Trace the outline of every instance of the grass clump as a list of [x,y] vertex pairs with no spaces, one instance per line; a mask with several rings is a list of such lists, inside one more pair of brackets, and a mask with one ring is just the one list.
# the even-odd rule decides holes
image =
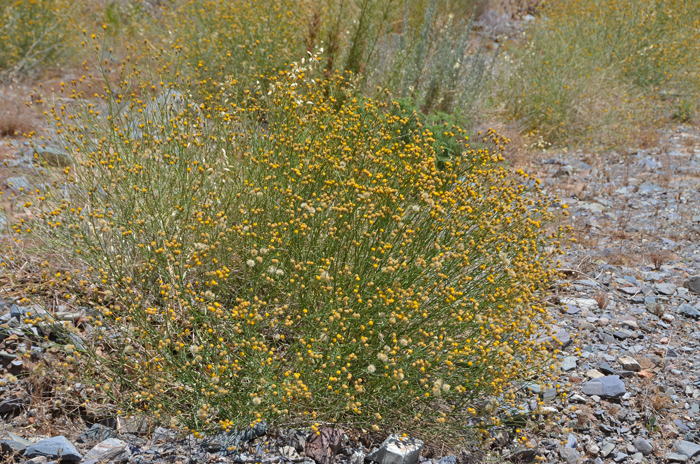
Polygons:
[[700,45],[700,3],[683,0],[660,0],[649,2],[635,0],[599,1],[557,0],[546,4],[537,25],[530,33],[530,40],[525,46],[511,49],[514,68],[505,74],[501,89],[507,117],[520,123],[526,131],[538,131],[549,142],[559,143],[569,140],[604,142],[624,142],[633,128],[644,130],[660,118],[660,112],[651,110],[664,107],[663,99],[685,98],[686,102],[696,97],[699,81]]
[[558,235],[545,235],[542,223],[551,217],[546,198],[524,174],[509,175],[497,150],[503,140],[489,132],[482,143],[495,149],[472,149],[463,130],[443,125],[441,137],[463,147],[438,161],[436,134],[423,127],[420,116],[396,104],[356,97],[348,79],[336,73],[321,81],[310,77],[320,60],[316,57],[270,77],[268,92],[255,96],[234,78],[226,78],[212,93],[210,81],[185,89],[159,85],[159,78],[129,89],[128,69],[119,86],[105,88],[99,100],[83,100],[73,109],[55,104],[50,111],[60,144],[77,160],[25,204],[34,218],[15,225],[17,253],[29,246],[63,258],[41,270],[69,293],[67,297],[97,308],[90,321],[95,330],[83,348],[70,345],[68,375],[90,384],[125,411],[150,414],[163,422],[198,429],[229,428],[260,421],[313,424],[323,420],[376,429],[401,423],[404,428],[459,426],[477,412],[480,395],[505,393],[511,383],[545,366],[548,356],[534,341],[547,319],[539,300],[553,276],[547,265],[558,247]]
[[34,70],[39,66],[51,66],[70,49],[67,44],[74,38],[73,33],[75,26],[70,13],[75,10],[74,2],[67,0],[1,0],[0,8],[0,84]]

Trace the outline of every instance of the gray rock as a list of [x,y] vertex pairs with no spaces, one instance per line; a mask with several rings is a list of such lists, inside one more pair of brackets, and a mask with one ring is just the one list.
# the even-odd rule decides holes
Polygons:
[[365,461],[372,461],[381,464],[415,464],[418,460],[424,444],[421,440],[410,438],[401,439],[398,435],[392,434],[387,438],[377,450],[372,452],[365,457]]
[[624,369],[630,371],[638,372],[642,370],[641,365],[632,357],[627,356],[619,359],[619,362]]
[[602,457],[605,458],[615,449],[615,444],[609,442],[605,444],[602,447],[600,452]]
[[561,366],[562,370],[566,371],[570,371],[576,368],[577,364],[577,358],[572,356],[568,357],[565,357],[561,362]]
[[678,310],[679,314],[688,317],[695,319],[700,319],[700,311],[694,307],[687,303],[679,305]]
[[110,438],[101,442],[84,455],[84,460],[88,460],[95,459],[101,462],[107,461],[116,462],[124,462],[128,460],[131,454],[127,443],[116,438]]
[[695,444],[695,443],[683,440],[680,440],[675,444],[674,449],[677,453],[685,455],[690,458],[700,455],[700,445]]
[[446,455],[448,456],[444,456],[437,460],[437,464],[457,464],[457,457],[453,455]]
[[559,453],[562,460],[570,464],[581,464],[581,457],[579,453],[575,449],[571,448],[560,448]]
[[686,282],[686,287],[690,290],[696,293],[700,294],[700,276],[690,276]]
[[98,423],[94,423],[90,429],[80,435],[75,441],[79,443],[98,442],[102,442],[110,438],[114,438],[117,436],[117,432],[113,429],[104,425]]
[[627,392],[624,384],[617,375],[611,375],[594,379],[583,384],[583,393],[590,396],[595,395],[602,397],[613,398],[621,396]]
[[0,441],[0,447],[2,451],[2,454],[6,456],[10,455],[21,454],[25,451],[28,446],[26,443],[21,442],[11,439],[4,439]]
[[666,460],[670,462],[687,462],[689,458],[688,457],[688,456],[683,454],[672,452],[671,452],[666,455]]
[[49,166],[60,167],[64,167],[72,165],[74,162],[72,157],[68,154],[63,151],[56,149],[52,147],[38,147],[36,150],[38,157],[43,159]]
[[63,436],[57,436],[52,438],[41,440],[28,447],[25,453],[25,457],[29,459],[36,457],[43,456],[50,459],[61,459],[61,461],[79,461],[82,459],[82,455],[78,452],[74,445]]
[[636,450],[646,456],[652,453],[654,448],[652,444],[645,439],[641,437],[634,440],[633,444]]
[[12,177],[5,179],[4,185],[9,188],[16,192],[20,192],[20,190],[27,192],[31,187],[31,185],[25,176],[19,176],[17,177]]
[[1,402],[0,403],[0,414],[12,413],[20,409],[25,406],[25,400],[22,398],[8,398]]
[[573,434],[569,433],[567,439],[567,443],[564,447],[569,448],[575,449],[578,447],[578,443],[576,438]]
[[673,295],[676,291],[676,285],[668,283],[656,283],[658,284],[654,284],[654,288],[658,293],[669,296]]

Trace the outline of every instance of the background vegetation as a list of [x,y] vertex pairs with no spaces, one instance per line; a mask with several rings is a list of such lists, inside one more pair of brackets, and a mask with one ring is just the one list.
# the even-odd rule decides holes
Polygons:
[[[32,104],[49,118],[48,129],[29,133],[42,188],[12,194],[25,213],[11,224],[12,240],[6,265],[40,277],[27,291],[50,288],[67,304],[89,306],[92,331],[85,340],[64,334],[64,379],[89,383],[95,396],[126,412],[151,413],[167,424],[199,430],[236,427],[260,420],[282,423],[338,422],[361,428],[464,429],[465,424],[498,423],[494,408],[509,402],[519,381],[535,375],[544,382],[557,347],[536,343],[549,324],[542,303],[565,232],[550,225],[557,206],[540,191],[538,182],[506,165],[501,154],[509,140],[480,126],[492,121],[528,133],[536,130],[549,143],[613,144],[667,121],[693,121],[697,96],[698,6],[681,0],[590,2],[574,0],[499,4],[422,1],[289,2],[224,0],[190,1],[32,2],[28,10],[6,0],[0,18],[1,75],[6,83],[41,82],[62,67],[73,70],[66,82],[35,91]],[[491,7],[505,30],[479,17]]]

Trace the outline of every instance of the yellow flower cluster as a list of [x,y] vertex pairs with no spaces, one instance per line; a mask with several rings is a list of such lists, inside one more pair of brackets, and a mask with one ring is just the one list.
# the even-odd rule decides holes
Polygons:
[[[125,411],[145,412],[195,428],[230,428],[262,420],[345,421],[367,426],[399,420],[438,424],[470,414],[469,403],[476,395],[496,394],[549,360],[535,339],[547,317],[539,299],[553,276],[548,265],[558,249],[561,230],[549,236],[542,225],[552,217],[536,182],[523,173],[510,174],[504,167],[498,149],[506,141],[490,130],[478,147],[469,146],[465,132],[456,126],[444,129],[463,151],[438,164],[434,136],[417,113],[408,112],[398,104],[357,97],[345,76],[316,77],[316,57],[269,77],[269,92],[253,96],[232,77],[168,86],[124,66],[119,84],[104,87],[96,100],[77,100],[75,107],[53,106],[50,112],[61,144],[76,158],[76,165],[58,172],[53,187],[36,191],[30,208],[34,219],[15,227],[19,239],[47,243],[70,262],[71,279],[61,281],[75,297],[99,308],[100,316],[90,320],[97,330],[84,351],[71,346],[74,374],[86,382],[110,385],[97,391],[119,402]],[[142,79],[137,89],[129,86],[133,79]]]

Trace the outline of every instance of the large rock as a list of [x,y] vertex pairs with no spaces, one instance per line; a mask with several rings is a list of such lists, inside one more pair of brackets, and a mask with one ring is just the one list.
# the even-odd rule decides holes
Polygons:
[[383,442],[379,449],[369,454],[365,458],[366,461],[372,461],[381,464],[415,464],[418,460],[424,444],[421,440],[410,438],[400,438],[397,434],[392,434]]
[[641,437],[634,440],[633,444],[636,450],[646,456],[652,453],[654,448],[650,442],[643,438]]
[[12,190],[16,192],[20,192],[20,190],[27,193],[31,187],[31,185],[25,176],[19,176],[17,177],[10,177],[5,180],[4,185]]
[[690,290],[696,293],[700,294],[700,276],[693,276],[689,277],[686,283],[686,287]]
[[682,315],[695,319],[699,319],[700,317],[700,311],[694,307],[687,303],[686,303],[679,305],[678,312]]
[[306,455],[314,460],[318,464],[331,464],[336,454],[340,451],[343,432],[341,429],[335,429],[324,427],[319,430],[319,433],[313,433],[306,439],[305,448]]
[[613,398],[621,396],[627,392],[624,384],[620,379],[618,375],[611,375],[594,379],[583,384],[583,393],[590,396],[595,395],[602,397]]
[[114,438],[118,435],[115,430],[102,424],[96,423],[91,426],[91,428],[80,435],[76,440],[76,442],[80,443],[97,442],[101,442],[110,438]]
[[73,164],[73,159],[70,155],[63,151],[52,147],[37,147],[36,152],[37,156],[45,161],[49,166],[60,167],[64,167],[69,166]]
[[625,357],[621,357],[619,360],[620,365],[622,366],[624,370],[632,371],[637,372],[641,371],[642,369],[641,365],[632,357],[627,356]]
[[84,457],[85,462],[94,459],[100,462],[124,462],[128,460],[131,454],[127,443],[116,438],[110,438],[101,442],[90,450]]
[[78,461],[82,460],[82,456],[77,450],[74,445],[63,436],[57,436],[52,438],[41,440],[28,447],[25,453],[25,457],[29,459],[42,456],[52,460],[71,461]]
[[700,455],[700,445],[695,444],[695,443],[683,440],[679,440],[674,447],[675,452],[689,457],[690,458]]

